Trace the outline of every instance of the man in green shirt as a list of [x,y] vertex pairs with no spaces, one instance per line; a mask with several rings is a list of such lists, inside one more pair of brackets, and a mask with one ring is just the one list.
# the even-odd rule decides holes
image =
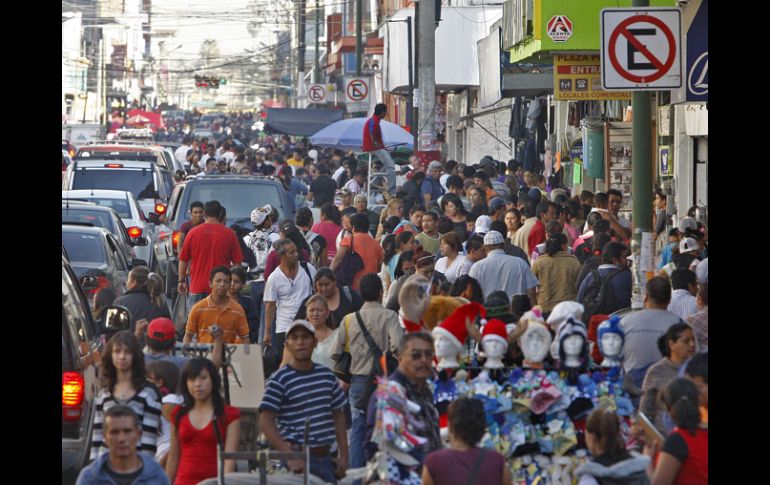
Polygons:
[[432,211],[429,211],[423,215],[422,222],[422,227],[423,231],[416,236],[416,239],[424,250],[431,254],[438,254],[440,243],[440,235],[437,229],[439,219],[438,214]]

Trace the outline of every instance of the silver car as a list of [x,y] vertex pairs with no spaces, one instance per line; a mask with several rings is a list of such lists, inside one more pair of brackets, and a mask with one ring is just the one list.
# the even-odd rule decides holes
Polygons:
[[131,239],[143,237],[148,241],[146,246],[134,246],[135,258],[147,261],[148,267],[153,268],[154,264],[153,247],[156,237],[155,225],[148,221],[139,203],[131,192],[115,190],[96,189],[92,190],[62,190],[62,199],[92,202],[98,205],[112,208],[119,216],[126,227]]

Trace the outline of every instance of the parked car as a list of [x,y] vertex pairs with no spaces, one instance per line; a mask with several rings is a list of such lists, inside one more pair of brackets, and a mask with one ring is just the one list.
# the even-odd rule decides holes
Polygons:
[[173,184],[171,174],[166,170],[162,170],[157,163],[128,160],[76,159],[67,169],[62,186],[62,190],[93,189],[103,189],[129,191],[137,198],[145,214],[155,212],[162,216],[165,212]]
[[[132,192],[124,191],[96,189],[97,190],[80,190],[62,191],[62,201],[78,201],[91,202],[101,207],[112,209],[117,215],[124,226],[130,243],[134,250],[130,257],[145,261],[148,267],[152,267],[154,261],[152,247],[155,240],[155,224],[150,223]],[[66,221],[63,208],[62,221]],[[112,231],[119,239],[119,235]]]
[[93,227],[101,227],[109,231],[117,240],[125,258],[130,261],[136,258],[135,246],[147,245],[147,240],[143,237],[132,238],[118,213],[111,208],[98,206],[96,203],[76,200],[69,200],[62,197],[62,223],[66,224]]
[[126,291],[126,284],[130,265],[114,236],[104,228],[79,225],[62,224],[62,244],[66,250],[70,264],[82,287],[91,306],[96,292],[102,288],[108,287],[113,289],[118,297]]
[[[249,230],[253,228],[249,218],[254,208],[269,204],[278,210],[281,219],[291,217],[287,194],[280,182],[267,177],[251,176],[221,175],[198,178],[180,183],[175,186],[171,196],[165,224],[157,227],[157,235],[154,250],[156,265],[154,271],[165,279],[167,296],[173,299],[176,293],[177,281],[179,228],[190,219],[189,205],[194,201],[206,202],[212,200],[218,200],[227,210],[227,225],[238,224]],[[150,220],[157,218],[151,215]]]
[[163,147],[158,145],[153,142],[129,140],[117,140],[100,144],[90,144],[81,148],[74,159],[125,160],[131,160],[152,162],[156,163],[160,167],[172,173],[177,169],[172,157],[168,158]]

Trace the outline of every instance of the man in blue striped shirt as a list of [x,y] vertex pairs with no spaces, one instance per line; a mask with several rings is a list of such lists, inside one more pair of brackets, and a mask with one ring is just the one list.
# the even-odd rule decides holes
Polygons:
[[[333,372],[328,368],[313,362],[310,358],[317,343],[312,324],[305,320],[295,320],[287,330],[286,348],[291,357],[288,364],[273,374],[267,385],[260,409],[259,425],[271,446],[278,451],[301,451],[304,444],[310,447],[310,472],[328,482],[336,483],[336,478],[344,477],[348,461],[348,449],[344,410],[346,399]],[[289,460],[288,465],[291,472],[300,473],[304,470],[304,460]],[[335,439],[338,446],[338,457],[332,460],[330,451]],[[308,442],[303,443],[305,420],[310,422]]]

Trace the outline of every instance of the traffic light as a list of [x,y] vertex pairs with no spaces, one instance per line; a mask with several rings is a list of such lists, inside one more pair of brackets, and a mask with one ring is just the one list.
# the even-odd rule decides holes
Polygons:
[[[211,88],[218,88],[220,83],[220,79],[215,77],[195,75],[195,83],[196,87]],[[226,81],[223,83],[226,84]]]

